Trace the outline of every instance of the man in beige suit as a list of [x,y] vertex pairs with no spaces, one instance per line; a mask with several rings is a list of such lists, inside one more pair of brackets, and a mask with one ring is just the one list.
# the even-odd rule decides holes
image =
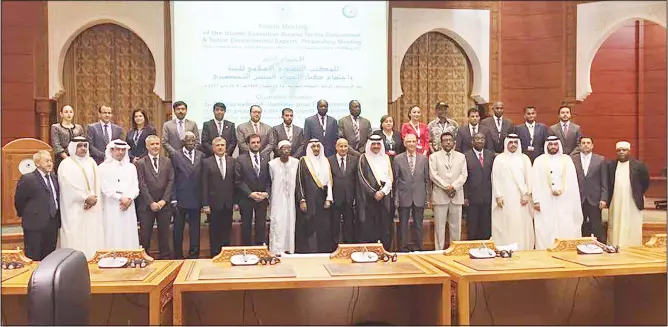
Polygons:
[[199,131],[196,122],[186,119],[187,109],[187,104],[182,101],[178,101],[173,104],[174,115],[177,117],[172,120],[166,121],[163,125],[162,138],[161,142],[170,157],[174,153],[181,150],[183,146],[182,141],[186,132],[190,131],[195,135],[196,143],[196,147],[199,148],[200,142]]
[[441,146],[441,150],[434,153],[429,156],[429,168],[433,189],[432,200],[434,216],[435,249],[440,250],[444,249],[445,243],[445,235],[446,221],[450,227],[450,241],[458,241],[461,237],[461,228],[462,206],[464,203],[464,197],[463,186],[467,179],[467,168],[465,155],[454,150],[454,138],[451,132],[445,132],[440,136]]
[[258,105],[252,105],[250,108],[250,121],[240,124],[237,128],[236,136],[240,155],[249,153],[249,147],[247,141],[248,136],[255,134],[259,135],[261,140],[260,149],[260,153],[269,154],[267,150],[269,143],[270,135],[272,128],[270,125],[260,122],[262,112],[262,108]]

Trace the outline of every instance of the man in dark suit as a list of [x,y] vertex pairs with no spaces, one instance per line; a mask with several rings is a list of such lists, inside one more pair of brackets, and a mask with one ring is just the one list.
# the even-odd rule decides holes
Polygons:
[[217,137],[221,137],[224,138],[229,146],[226,146],[226,152],[228,156],[232,156],[237,144],[236,135],[236,128],[234,123],[224,119],[226,111],[225,103],[219,102],[213,105],[214,118],[208,121],[203,124],[201,139],[201,149],[207,157],[213,156],[212,140]]
[[367,139],[372,134],[371,124],[369,120],[360,116],[361,110],[361,104],[356,100],[352,100],[349,104],[350,115],[342,118],[338,122],[339,136],[348,140],[348,144],[350,145],[349,150],[352,155],[359,156],[365,149]]
[[291,144],[291,157],[299,158],[304,155],[304,147],[305,145],[304,132],[302,128],[293,124],[293,110],[289,108],[284,108],[282,111],[283,124],[275,125],[270,132],[268,145],[262,153],[264,155],[268,157],[271,152],[274,152],[274,157],[280,157],[278,145],[279,141],[288,140]]
[[524,111],[525,123],[515,127],[515,133],[519,136],[522,147],[522,153],[526,154],[531,159],[529,160],[533,163],[536,158],[544,152],[544,144],[548,136],[547,125],[535,121],[537,113],[533,106],[527,106]]
[[188,259],[195,259],[199,258],[200,229],[202,201],[201,197],[202,185],[202,164],[204,157],[204,153],[195,149],[196,145],[195,135],[188,131],[182,141],[184,145],[181,151],[175,152],[170,159],[174,169],[174,188],[172,204],[174,208],[174,224],[173,228],[174,244],[174,251],[175,259],[183,259],[183,232],[186,222],[189,224],[189,246]]
[[494,152],[483,148],[486,141],[486,136],[482,133],[478,133],[474,135],[472,149],[464,153],[467,164],[467,180],[464,186],[465,205],[467,206],[467,239],[472,240],[488,240],[491,236],[491,212],[492,190],[492,169],[495,156]]
[[210,216],[210,238],[211,254],[213,258],[220,253],[222,246],[229,246],[232,229],[232,218],[234,202],[235,184],[235,159],[226,154],[226,140],[221,137],[217,137],[212,140],[212,146],[214,155],[205,159],[203,164],[202,185],[202,203],[204,212]]
[[172,210],[168,205],[172,197],[174,178],[174,172],[170,158],[160,155],[161,146],[161,142],[159,137],[152,135],[147,138],[146,142],[149,153],[137,162],[137,168],[139,183],[140,194],[138,198],[140,229],[140,243],[147,253],[150,251],[150,245],[154,222],[157,220],[159,253],[159,259],[172,259],[170,247],[169,232],[170,219],[172,215]]
[[[269,202],[269,198],[271,187],[271,181],[268,164],[269,158],[260,154],[261,142],[261,137],[256,134],[251,134],[246,141],[249,147],[249,152],[238,157],[235,164],[235,184],[238,192],[240,192],[239,203],[242,225],[242,245],[261,245],[267,242],[266,225],[267,210]],[[252,234],[253,228],[253,216],[255,216],[255,241],[253,242]]]
[[559,108],[559,122],[551,126],[548,131],[549,135],[558,137],[563,147],[563,153],[568,155],[576,153],[580,151],[579,146],[579,140],[582,134],[580,126],[570,121],[571,115],[571,108],[565,105],[564,105]]
[[53,172],[53,161],[49,152],[43,150],[33,154],[33,160],[37,169],[32,172],[21,176],[16,188],[14,203],[17,214],[21,219],[24,237],[24,251],[26,256],[35,261],[40,261],[55,250],[60,223],[59,202],[59,186],[57,177]]
[[489,130],[493,147],[495,153],[503,153],[504,149],[504,140],[508,134],[514,133],[514,125],[512,121],[503,117],[504,111],[504,106],[502,102],[496,102],[492,105],[493,115],[482,120],[480,124]]
[[336,152],[335,145],[338,138],[338,123],[332,116],[327,115],[328,109],[328,102],[325,100],[319,100],[317,103],[317,109],[318,113],[316,115],[306,118],[304,125],[304,136],[305,140],[318,139],[324,148],[324,153],[326,157],[332,156]]
[[455,139],[456,144],[455,151],[463,153],[469,151],[472,147],[473,135],[480,133],[486,136],[485,147],[493,152],[493,144],[491,140],[491,131],[485,127],[479,124],[480,120],[479,110],[474,107],[468,110],[468,118],[469,124],[460,126],[457,130],[457,133]]
[[416,250],[422,251],[422,233],[424,210],[428,197],[428,191],[430,187],[430,181],[428,161],[427,157],[421,154],[417,153],[417,137],[413,134],[406,134],[404,142],[407,151],[396,156],[393,162],[394,179],[397,191],[395,201],[399,208],[400,230],[401,240],[400,251],[405,252],[410,251],[408,244],[410,243],[409,228],[409,219],[412,211],[413,221],[413,230],[415,234],[415,238]]
[[607,206],[608,192],[607,168],[605,165],[605,158],[598,154],[593,153],[594,144],[592,138],[584,136],[580,138],[580,153],[571,155],[575,166],[579,187],[583,215],[582,236],[587,237],[593,233],[601,242],[606,242],[606,235],[602,230],[601,210]]
[[[353,206],[355,202],[356,195],[358,156],[349,155],[349,149],[348,142],[344,137],[337,140],[336,146],[337,154],[328,158],[330,165],[332,176],[332,188],[333,194],[331,231],[332,239],[332,250],[336,250],[341,237],[344,243],[353,243],[357,241],[355,223],[355,219]],[[341,221],[343,221],[343,232],[340,238],[341,226]]]
[[89,124],[87,128],[87,136],[90,147],[90,155],[95,160],[98,165],[104,161],[106,146],[111,140],[122,139],[123,131],[121,127],[115,124],[111,123],[112,113],[112,108],[105,105],[103,105],[98,108],[98,116],[101,121]]

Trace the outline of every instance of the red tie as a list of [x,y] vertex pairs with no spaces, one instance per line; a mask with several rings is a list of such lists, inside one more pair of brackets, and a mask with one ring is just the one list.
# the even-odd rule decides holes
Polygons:
[[481,165],[482,167],[484,162],[483,156],[481,151],[479,154],[479,161]]

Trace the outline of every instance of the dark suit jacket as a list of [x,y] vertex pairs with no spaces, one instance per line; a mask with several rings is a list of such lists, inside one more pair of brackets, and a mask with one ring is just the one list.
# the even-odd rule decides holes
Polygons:
[[351,115],[348,115],[340,119],[337,123],[339,131],[339,137],[347,139],[349,143],[349,151],[354,155],[358,155],[364,152],[366,144],[368,138],[372,132],[371,124],[368,119],[362,117],[358,117],[359,131],[360,137],[359,142],[355,148],[354,143],[355,136],[353,124]]
[[[394,131],[392,138],[394,140],[395,146],[395,151],[396,153],[395,155],[390,157],[393,160],[396,155],[400,153],[402,153],[406,151],[402,141],[401,134],[398,132]],[[388,146],[387,138],[380,128],[379,130],[375,130],[372,134],[373,135],[380,135],[383,140],[384,145],[387,152]]]
[[[272,152],[274,152],[274,157],[280,157],[278,146],[279,141],[288,140],[283,123],[273,126],[269,134],[269,141],[265,149],[261,154],[268,156]],[[291,130],[292,134],[292,139],[291,156],[297,158],[297,159],[304,155],[304,148],[307,140],[304,137],[304,130],[300,127],[292,124]]]
[[592,153],[588,170],[587,175],[584,175],[584,172],[581,159],[581,154],[579,153],[571,155],[575,166],[579,187],[581,201],[582,205],[586,202],[593,206],[598,206],[600,201],[608,201],[608,172],[605,158],[600,155]]
[[[638,209],[643,211],[644,207],[644,199],[643,197],[649,186],[650,179],[648,170],[644,163],[635,159],[629,159],[630,171],[630,181],[634,200]],[[618,162],[617,160],[611,160],[607,162],[608,176],[608,188],[609,192],[607,200],[608,207],[610,206],[614,193],[615,175]]]
[[[87,130],[87,137],[89,144],[89,149],[91,157],[95,160],[98,165],[103,162],[107,145],[109,140],[105,140],[104,135],[102,124],[100,121],[93,123],[88,125]],[[121,127],[117,125],[110,122],[111,140],[122,139],[123,131]]]
[[[464,153],[472,149],[472,140],[470,127],[468,123],[459,127],[455,136],[455,151],[462,153]],[[485,134],[485,143],[484,148],[494,152],[494,144],[492,140],[492,132],[486,127],[478,124],[477,132]]]
[[337,120],[327,114],[325,124],[326,129],[324,136],[323,134],[323,129],[320,123],[320,116],[317,114],[310,117],[306,118],[304,125],[304,133],[305,141],[307,142],[311,139],[318,139],[323,144],[325,156],[328,157],[335,154],[335,145],[339,133]]
[[233,208],[235,197],[234,198],[235,186],[235,174],[236,160],[230,156],[225,155],[225,162],[226,166],[225,173],[225,179],[223,179],[219,169],[216,155],[205,158],[203,163],[202,202],[202,206],[209,206],[213,210],[218,210],[226,208],[230,209]]
[[495,157],[495,153],[487,149],[483,149],[483,165],[481,166],[478,158],[473,149],[471,149],[464,153],[466,159],[468,175],[467,180],[464,185],[464,195],[465,199],[468,199],[470,204],[487,204],[492,202],[492,184],[491,177],[493,164]]
[[396,191],[395,196],[398,196],[399,207],[410,207],[414,205],[417,207],[424,207],[428,198],[428,193],[430,182],[428,159],[426,156],[416,153],[415,162],[414,173],[411,175],[408,159],[408,152],[403,152],[395,157],[393,164],[394,181],[396,185]]
[[215,120],[211,119],[203,124],[201,139],[201,149],[207,157],[213,156],[212,140],[218,136],[223,137],[226,141],[226,155],[231,157],[237,145],[236,132],[236,128],[234,123],[227,120],[223,120],[223,126],[221,135],[218,134],[218,128]]
[[152,165],[150,156],[147,155],[139,160],[136,165],[138,174],[140,194],[138,198],[138,210],[146,212],[152,212],[149,207],[151,203],[164,200],[168,205],[172,198],[174,179],[174,172],[171,161],[167,156],[159,155],[158,160],[158,167],[159,171],[157,175]]
[[503,153],[504,141],[507,135],[514,132],[514,125],[512,121],[506,118],[502,118],[502,124],[501,133],[499,133],[496,127],[496,117],[492,115],[492,116],[486,118],[481,121],[479,125],[485,126],[490,132],[493,148],[496,153]]
[[239,156],[236,161],[235,166],[235,184],[237,189],[241,194],[240,200],[241,199],[249,200],[248,197],[252,192],[265,192],[271,194],[271,178],[269,172],[269,168],[268,163],[270,159],[266,156],[260,155],[260,173],[259,178],[256,174],[251,161],[250,152]]
[[[544,153],[544,145],[546,140],[548,136],[548,130],[546,125],[542,123],[534,122],[534,135],[533,144],[530,144],[531,139],[528,127],[523,123],[515,127],[515,132],[520,139],[521,144],[522,148],[522,153],[526,154],[530,159],[532,163],[538,156]],[[531,152],[527,151],[528,145],[532,145],[535,149]]]
[[568,135],[565,136],[562,129],[562,123],[560,122],[551,126],[548,131],[550,136],[557,136],[561,142],[564,150],[564,154],[572,154],[579,153],[579,143],[581,135],[581,130],[580,126],[572,122],[569,122]]
[[150,135],[157,135],[156,128],[150,125],[146,125],[143,129],[136,143],[134,141],[134,137],[137,132],[138,131],[133,129],[129,130],[126,136],[126,141],[131,148],[129,154],[131,162],[136,156],[140,158],[148,154],[148,151],[146,145],[146,138]]
[[[14,203],[17,214],[21,219],[22,228],[27,231],[38,231],[47,227],[50,219],[55,219],[60,227],[60,221],[58,212],[52,217],[49,211],[49,201],[54,201],[50,193],[45,180],[39,171],[36,170],[31,173],[22,175],[17,184]],[[57,199],[59,202],[59,185],[57,177],[55,173],[51,173],[51,181],[55,190]]]
[[341,171],[340,164],[337,160],[336,154],[328,158],[331,169],[332,175],[333,206],[339,208],[345,205],[351,206],[356,197],[357,175],[358,163],[359,157],[347,153],[345,161],[345,173]]
[[204,153],[194,149],[194,164],[186,156],[182,150],[176,152],[170,157],[174,170],[174,183],[173,200],[176,201],[179,208],[190,209],[200,209],[202,206],[201,192],[202,188],[202,163],[204,159]]

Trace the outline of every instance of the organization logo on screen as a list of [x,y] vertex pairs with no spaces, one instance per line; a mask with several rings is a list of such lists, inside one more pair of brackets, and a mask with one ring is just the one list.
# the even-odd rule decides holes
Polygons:
[[342,13],[344,17],[351,18],[355,18],[357,15],[357,7],[353,5],[347,5],[342,9]]

